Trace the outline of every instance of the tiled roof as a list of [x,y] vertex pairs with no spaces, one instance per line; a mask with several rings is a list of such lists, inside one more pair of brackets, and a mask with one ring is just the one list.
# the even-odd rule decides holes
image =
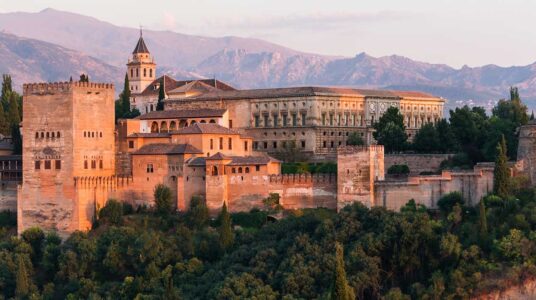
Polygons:
[[149,51],[144,41],[142,36],[140,36],[140,37],[134,50],[133,49],[133,54],[140,53],[149,53]]
[[232,161],[228,165],[263,165],[267,164],[270,162],[279,162],[279,161],[269,156],[235,156],[231,157]]
[[133,133],[127,136],[130,137],[135,137],[152,138],[164,138],[172,136],[168,133]]
[[206,158],[204,157],[193,157],[186,161],[189,166],[205,166],[206,164]]
[[156,79],[143,90],[140,94],[142,96],[158,96],[159,92],[159,88],[155,89],[155,85],[159,85],[164,79],[164,86],[166,94],[167,94],[178,88],[188,84],[193,88],[191,84],[193,82],[198,82],[211,87],[215,88],[215,91],[221,90],[222,91],[234,91],[235,89],[231,86],[221,81],[212,79],[200,79],[184,80],[178,81],[166,75],[164,75]]
[[172,134],[220,134],[237,135],[241,134],[239,132],[235,131],[217,124],[207,123],[197,123],[180,129],[176,131],[172,132]]
[[[426,93],[415,91],[401,91],[379,90],[360,89],[337,87],[325,87],[311,86],[309,87],[294,87],[284,88],[262,89],[241,90],[221,91],[215,91],[188,98],[190,100],[225,100],[254,99],[271,98],[298,97],[328,95],[336,96],[343,95],[361,97],[396,99],[411,98],[416,97],[421,98],[440,99],[437,97]],[[168,101],[173,101],[173,99],[168,99]]]
[[225,155],[220,152],[219,152],[205,159],[212,160],[219,160],[230,159],[232,158]]
[[136,151],[131,154],[136,155],[160,155],[181,154],[198,154],[203,153],[198,149],[189,144],[178,144],[160,143],[156,143],[152,144],[145,145]]
[[222,117],[227,110],[225,109],[197,109],[193,110],[173,110],[153,111],[137,117],[142,120],[159,119],[167,119],[190,118],[194,118],[217,117]]

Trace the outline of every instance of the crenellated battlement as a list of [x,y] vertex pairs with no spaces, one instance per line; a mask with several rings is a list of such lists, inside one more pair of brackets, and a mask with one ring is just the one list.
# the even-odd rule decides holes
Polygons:
[[74,181],[75,187],[84,188],[103,187],[116,188],[120,187],[129,186],[133,181],[133,177],[129,176],[87,176],[82,177],[74,177]]
[[23,95],[34,94],[43,94],[59,92],[67,92],[72,90],[76,88],[87,88],[103,90],[114,90],[114,85],[110,83],[79,82],[55,82],[51,83],[31,83],[23,84]]
[[326,183],[335,183],[337,179],[336,174],[310,174],[292,174],[276,175],[272,175],[268,178],[270,183],[280,183],[284,184],[289,183],[309,183],[313,184]]
[[337,153],[338,155],[351,154],[361,152],[370,152],[368,151],[383,153],[384,151],[384,146],[382,145],[370,145],[368,146],[341,146],[337,148]]

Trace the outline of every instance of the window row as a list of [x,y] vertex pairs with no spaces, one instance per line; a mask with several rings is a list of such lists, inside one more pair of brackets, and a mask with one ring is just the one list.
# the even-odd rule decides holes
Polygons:
[[[143,68],[143,77],[147,77],[147,74],[149,74],[149,77],[153,77],[153,70],[152,68],[146,69],[148,68]],[[130,74],[132,79],[134,76],[134,72],[136,77],[139,77],[139,68],[133,69],[134,68],[130,69]],[[149,70],[149,72],[146,71]],[[132,87],[131,88],[132,90]]]
[[257,115],[254,116],[254,127],[261,127],[261,121],[262,123],[262,127],[276,127],[283,126],[281,127],[294,126],[306,126],[306,113],[300,113],[301,118],[299,118],[298,114],[294,113],[289,116],[288,114],[283,114],[280,119],[278,114],[273,114],[271,119],[269,114]]
[[36,132],[35,134],[35,138],[37,139],[42,138],[40,139],[47,138],[60,138],[61,136],[60,132],[58,131],[56,132]]
[[321,122],[323,126],[365,126],[366,122],[364,115],[348,114],[329,114],[323,113],[321,116]]
[[36,160],[34,164],[35,168],[35,170],[39,170],[43,169],[48,170],[52,169],[53,164],[54,165],[54,169],[59,170],[61,170],[61,160]]
[[[222,137],[221,136],[218,140],[218,148],[219,150],[223,150],[224,148],[224,138]],[[227,148],[228,150],[232,150],[233,148],[233,140],[230,136],[227,140]],[[214,139],[210,139],[209,144],[210,150],[214,150],[215,148],[215,144]],[[248,151],[249,145],[248,141],[244,141],[244,150],[247,151]]]
[[[271,106],[275,108],[281,107],[285,108],[287,107],[287,103],[283,102],[281,106],[279,103],[274,103],[271,105],[268,104],[270,103],[265,103],[261,106],[265,108],[265,109],[270,107]],[[298,104],[296,102],[292,102],[294,103],[288,104],[293,107],[297,107]],[[306,107],[306,102],[302,102],[301,105],[302,107]],[[255,108],[259,109],[260,105],[261,104],[257,104],[256,103]]]
[[[97,160],[90,160],[92,161],[85,160],[84,163],[84,169],[97,169]],[[98,167],[99,169],[103,169],[103,162],[104,161],[100,160],[98,162]]]
[[100,138],[98,137],[102,138],[103,137],[103,133],[101,132],[96,132],[84,131],[83,134],[84,137],[91,138],[96,138],[94,137]]
[[288,148],[286,147],[292,148],[301,147],[302,149],[306,148],[306,142],[305,140],[301,140],[298,144],[298,142],[290,141],[274,141],[268,142],[270,141],[256,142],[258,141],[253,142],[253,148],[254,150],[269,149],[278,149],[279,147],[283,149]]
[[[188,127],[189,126],[197,123],[195,120],[191,120],[189,124],[187,120],[180,120],[178,123],[178,127],[176,121],[172,121],[169,123],[169,127],[168,128],[168,123],[165,121],[160,122],[160,124],[154,120],[151,124],[151,132],[153,133],[164,132],[174,131],[180,128]],[[217,120],[213,119],[209,119],[211,120],[202,120],[198,123],[202,123],[202,124],[207,123],[215,124]],[[232,124],[230,120],[230,128],[232,128]]]
[[[350,132],[338,132],[338,136],[349,136]],[[336,136],[336,132],[332,131],[331,131],[329,135],[332,136]],[[328,136],[328,132],[324,131],[323,134],[323,136]],[[362,132],[360,134],[362,138],[364,135],[364,133]]]

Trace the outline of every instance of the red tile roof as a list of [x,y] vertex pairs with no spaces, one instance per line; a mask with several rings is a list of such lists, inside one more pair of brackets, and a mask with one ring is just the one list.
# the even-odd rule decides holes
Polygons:
[[176,131],[172,132],[172,134],[219,134],[236,135],[240,135],[240,133],[231,129],[221,126],[217,124],[207,123],[196,123],[194,124],[180,129]]
[[142,120],[161,119],[168,119],[191,118],[195,118],[218,117],[222,117],[227,110],[225,109],[196,109],[194,110],[173,110],[153,111],[137,117]]
[[224,91],[233,91],[236,89],[231,86],[221,81],[212,79],[202,79],[184,80],[178,81],[166,75],[164,75],[156,79],[143,90],[140,94],[142,96],[158,96],[159,92],[159,88],[155,89],[155,85],[159,85],[163,78],[164,80],[165,90],[166,94],[178,88],[193,82],[198,82],[213,88],[217,91],[219,90]]
[[131,154],[136,155],[162,155],[183,154],[201,154],[202,152],[198,149],[189,144],[178,144],[160,143],[151,144],[145,145],[136,151]]

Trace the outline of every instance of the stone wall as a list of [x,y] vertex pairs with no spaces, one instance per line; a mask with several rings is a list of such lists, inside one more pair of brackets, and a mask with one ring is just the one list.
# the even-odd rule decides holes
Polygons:
[[517,299],[521,300],[528,299],[536,299],[536,279],[531,278],[518,285],[511,285],[506,289],[498,291],[492,291],[485,294],[479,295],[470,299],[477,300],[513,300]]
[[408,166],[412,175],[418,175],[422,172],[435,172],[439,171],[440,166],[441,162],[453,156],[453,154],[385,154],[385,170],[387,170],[393,165],[400,165],[404,164]]
[[8,210],[9,211],[16,212],[17,208],[17,187],[19,184],[19,182],[13,181],[2,181],[0,184],[0,211]]

